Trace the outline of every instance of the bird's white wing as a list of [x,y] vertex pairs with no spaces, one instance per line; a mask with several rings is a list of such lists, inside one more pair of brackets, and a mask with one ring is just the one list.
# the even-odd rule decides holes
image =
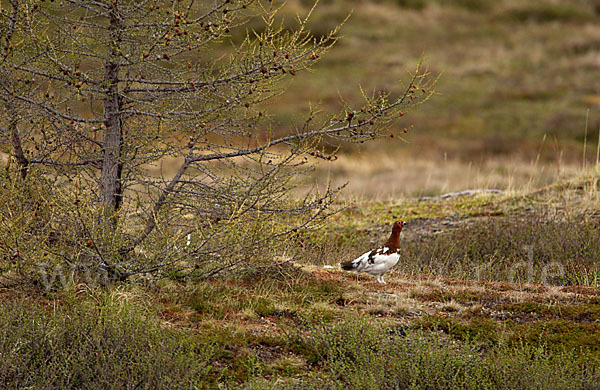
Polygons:
[[351,262],[346,263],[342,265],[342,268],[346,270],[353,270],[359,272],[364,272],[372,274],[381,274],[386,272],[398,263],[400,256],[397,252],[391,253],[386,253],[390,249],[387,247],[380,247],[365,253]]
[[370,251],[363,254],[359,257],[356,259],[352,261],[353,268],[355,268],[357,272],[362,272],[365,267],[368,266],[370,256],[373,251]]
[[388,254],[375,254],[370,261],[367,260],[366,264],[358,271],[373,274],[382,274],[386,272],[397,264],[400,258],[400,254],[395,252]]

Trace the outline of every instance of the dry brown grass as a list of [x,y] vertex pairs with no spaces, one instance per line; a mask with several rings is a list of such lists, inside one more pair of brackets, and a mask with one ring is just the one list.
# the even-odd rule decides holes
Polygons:
[[439,156],[425,157],[405,148],[395,153],[388,152],[341,155],[336,162],[319,164],[316,174],[317,180],[323,184],[330,181],[335,185],[348,184],[342,194],[345,199],[362,198],[381,200],[392,200],[407,197],[428,196],[469,189],[499,189],[505,191],[528,191],[578,176],[582,171],[579,163],[559,164],[548,162],[539,162],[519,156],[494,156],[476,161],[466,161],[461,158],[446,158],[442,152]]

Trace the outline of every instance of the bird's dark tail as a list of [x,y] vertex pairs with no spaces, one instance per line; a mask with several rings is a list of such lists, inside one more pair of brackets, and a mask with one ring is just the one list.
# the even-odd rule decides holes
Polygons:
[[356,264],[352,262],[343,262],[345,263],[340,263],[340,267],[344,270],[352,270],[356,268]]

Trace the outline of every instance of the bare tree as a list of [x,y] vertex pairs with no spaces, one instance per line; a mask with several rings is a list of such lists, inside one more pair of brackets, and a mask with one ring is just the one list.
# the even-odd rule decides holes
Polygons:
[[[430,98],[434,81],[426,70],[418,67],[396,100],[386,93],[366,94],[361,108],[348,107],[332,116],[312,109],[304,120],[284,134],[274,133],[268,116],[263,111],[269,100],[281,93],[283,79],[298,76],[318,60],[336,42],[337,29],[322,37],[313,37],[305,26],[311,15],[300,19],[293,31],[278,23],[273,2],[253,0],[93,1],[12,1],[2,12],[3,53],[0,62],[0,99],[10,110],[2,119],[2,147],[18,162],[24,179],[27,170],[36,167],[61,188],[76,192],[72,223],[78,224],[78,238],[92,241],[78,252],[53,250],[53,254],[73,263],[87,257],[116,278],[168,269],[176,273],[209,275],[251,263],[279,240],[298,230],[311,228],[325,216],[337,190],[307,190],[302,197],[288,195],[302,183],[296,179],[318,159],[335,159],[330,150],[345,142],[362,142],[386,136],[387,125],[409,108]],[[232,31],[243,29],[247,19],[261,17],[265,25],[258,31],[250,31],[242,41],[230,40]]]

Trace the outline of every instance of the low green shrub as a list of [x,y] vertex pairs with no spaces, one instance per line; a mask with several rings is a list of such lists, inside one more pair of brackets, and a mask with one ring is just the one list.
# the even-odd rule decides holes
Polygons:
[[102,304],[98,306],[88,305],[50,309],[22,300],[4,302],[0,308],[0,388],[69,389],[95,388],[112,389],[134,388],[155,389],[190,388],[201,385],[210,368],[210,360],[214,350],[210,343],[201,344],[183,333],[163,328],[143,310],[127,305]]
[[323,326],[316,326],[303,339],[307,347],[305,352],[310,361],[330,374],[327,381],[322,376],[307,379],[306,388],[355,389],[554,389],[600,389],[600,357],[590,352],[575,350],[553,351],[540,346],[523,344],[516,347],[500,344],[483,351],[476,343],[456,341],[435,333],[383,327],[365,317],[361,317]]
[[0,173],[0,286],[5,287],[26,284],[45,292],[68,288],[74,284],[81,282],[90,285],[106,285],[111,281],[121,278],[120,267],[116,264],[121,257],[117,250],[127,236],[121,228],[108,233],[100,224],[102,209],[95,200],[96,195],[85,189],[75,180],[56,180],[49,178],[42,169],[30,169],[26,180],[22,178],[18,169],[8,165]]

